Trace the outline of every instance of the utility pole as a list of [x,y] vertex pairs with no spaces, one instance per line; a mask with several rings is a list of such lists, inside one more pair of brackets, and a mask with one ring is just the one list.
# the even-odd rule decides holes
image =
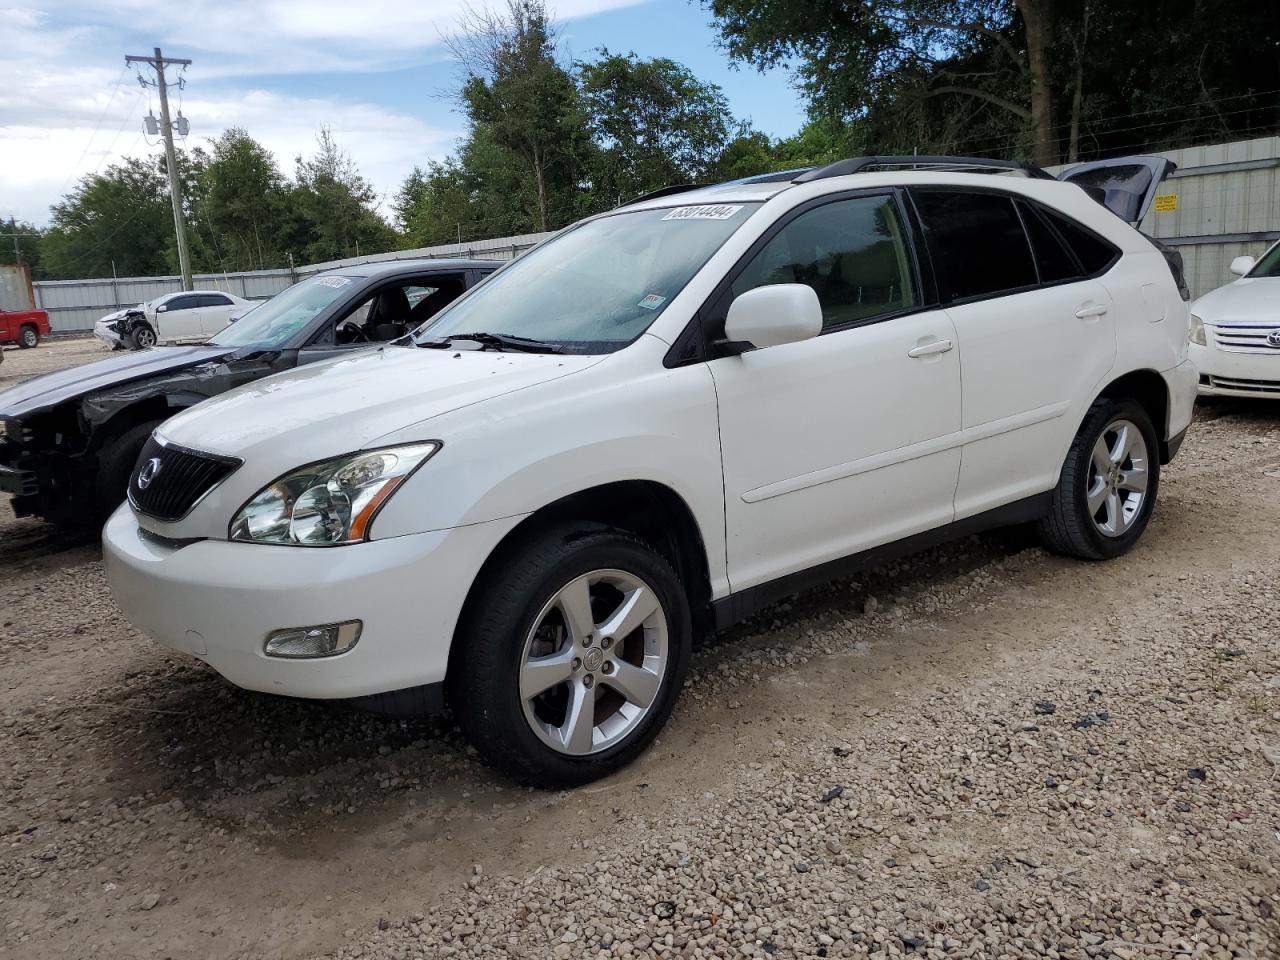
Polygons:
[[160,48],[156,46],[153,57],[126,55],[126,63],[146,63],[151,65],[156,73],[155,85],[158,89],[161,112],[160,130],[164,138],[179,261],[183,290],[191,290],[193,286],[189,252],[187,245],[182,207],[182,197],[173,138],[173,125],[170,118],[165,70],[167,64],[189,66],[192,61],[188,59],[165,58]]

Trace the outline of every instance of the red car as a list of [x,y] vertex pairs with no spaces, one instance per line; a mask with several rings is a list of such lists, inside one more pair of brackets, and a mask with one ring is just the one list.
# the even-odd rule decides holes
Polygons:
[[31,348],[36,346],[42,338],[49,335],[51,329],[48,313],[42,310],[12,311],[0,310],[0,344],[16,343],[23,348]]

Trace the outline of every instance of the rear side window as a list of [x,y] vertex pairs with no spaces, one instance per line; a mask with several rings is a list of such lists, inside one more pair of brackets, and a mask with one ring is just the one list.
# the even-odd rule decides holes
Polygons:
[[802,213],[783,227],[745,266],[731,286],[733,297],[760,286],[784,283],[802,283],[814,289],[821,304],[824,330],[900,312],[918,303],[908,248],[895,200],[888,196],[867,196],[827,203]]
[[1028,240],[1012,198],[1000,194],[960,192],[941,190],[917,190],[913,195],[923,223],[942,301],[947,302],[995,295],[1037,285],[1038,277]]
[[201,306],[210,307],[225,306],[230,305],[232,301],[226,296],[219,294],[209,294],[204,296]]
[[1069,218],[1055,212],[1040,207],[1041,213],[1070,247],[1079,261],[1086,276],[1092,276],[1101,273],[1110,267],[1118,257],[1119,251],[1113,245]]
[[1031,241],[1040,277],[1040,282],[1046,284],[1065,282],[1083,278],[1082,270],[1065,242],[1032,205],[1018,201],[1018,206]]

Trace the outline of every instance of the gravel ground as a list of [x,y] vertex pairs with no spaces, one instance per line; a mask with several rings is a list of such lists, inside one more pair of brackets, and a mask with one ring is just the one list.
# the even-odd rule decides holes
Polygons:
[[[0,520],[0,957],[848,957],[1280,957],[1280,544],[1280,405],[1221,403],[1204,407],[1182,454],[1165,474],[1158,513],[1140,549],[1121,561],[1091,566],[1050,557],[1020,530],[966,540],[798,597],[700,647],[686,694],[662,740],[633,767],[591,787],[555,794],[519,789],[479,765],[448,722],[400,721],[238,691],[197,662],[166,653],[129,628],[106,593],[97,551],[27,521]],[[24,376],[18,363],[79,363],[106,351],[59,344],[7,355],[0,376]]]

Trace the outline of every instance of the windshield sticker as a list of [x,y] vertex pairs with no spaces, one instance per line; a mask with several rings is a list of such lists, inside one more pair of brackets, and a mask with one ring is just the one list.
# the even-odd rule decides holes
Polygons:
[[339,276],[328,276],[318,278],[318,284],[333,288],[340,288],[350,284],[352,282],[351,278]]
[[726,220],[731,218],[742,209],[742,205],[731,205],[721,204],[717,205],[688,206],[675,208],[662,218],[662,220],[692,220],[696,219],[711,220]]
[[654,310],[661,306],[667,298],[656,294],[649,294],[636,304],[643,309]]

